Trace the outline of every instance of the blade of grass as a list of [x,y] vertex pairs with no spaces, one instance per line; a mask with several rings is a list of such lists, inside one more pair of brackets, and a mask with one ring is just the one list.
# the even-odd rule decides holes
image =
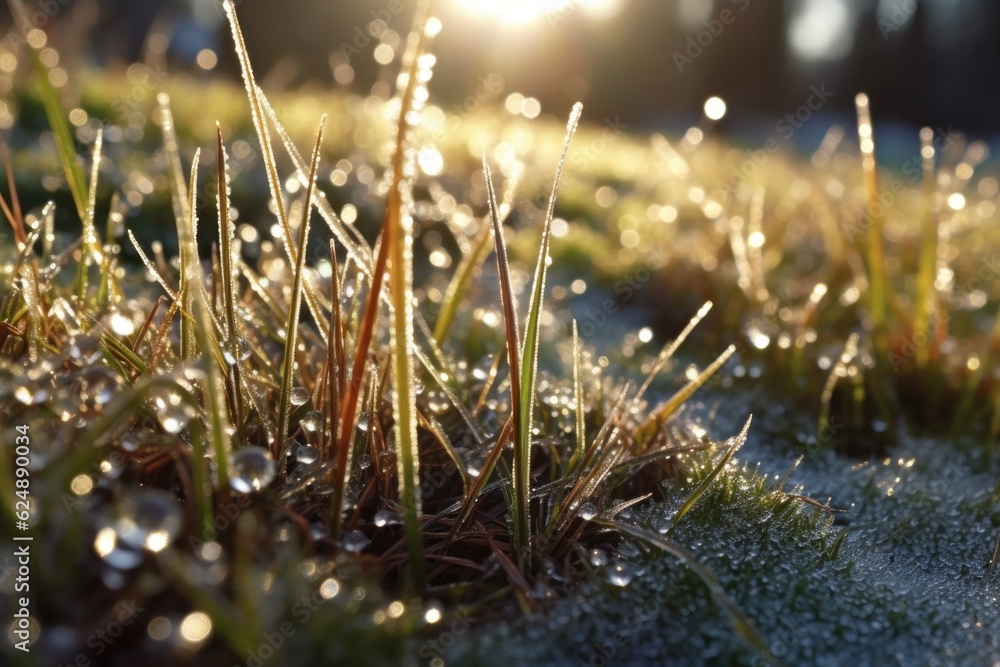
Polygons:
[[576,404],[575,409],[575,421],[576,427],[574,451],[566,466],[566,474],[572,473],[583,455],[586,448],[585,417],[585,410],[583,388],[580,369],[581,359],[580,346],[577,322],[574,318],[572,327],[573,341],[573,393]]
[[[337,412],[343,394],[345,381],[345,351],[341,301],[340,278],[335,243],[331,238],[330,245],[331,269],[331,299],[330,332],[328,339],[326,377],[327,400],[324,411],[324,421],[329,423],[329,429],[324,429],[322,440],[324,444],[321,454],[323,461],[327,460],[332,447],[339,439]],[[346,484],[346,478],[342,477],[339,479],[333,478],[333,485]]]
[[868,232],[867,247],[869,282],[870,314],[874,336],[875,348],[878,355],[884,358],[888,352],[888,342],[886,326],[886,297],[884,255],[884,223],[881,204],[878,200],[878,184],[873,132],[868,95],[861,93],[855,98],[858,121],[858,131],[862,157],[862,165],[864,181]]
[[[935,162],[934,132],[931,128],[923,127],[920,132],[923,173],[923,185],[924,205],[919,262],[917,277],[917,288],[914,305],[913,332],[925,334],[931,317],[936,317],[936,300],[934,292],[934,281],[937,267],[938,245],[937,214],[935,200],[937,190]],[[925,368],[929,359],[929,346],[932,336],[926,335],[915,335],[917,350],[916,362],[919,368]]]
[[[513,480],[513,526],[514,548],[530,569],[530,550],[531,437],[537,370],[537,358],[539,346],[539,323],[543,305],[551,238],[551,226],[554,215],[555,204],[564,165],[572,138],[576,131],[582,112],[582,104],[576,103],[571,112],[567,125],[562,154],[559,160],[543,226],[539,253],[533,280],[523,341],[519,349],[521,358],[519,393],[516,401],[520,403],[519,420],[515,433]],[[495,193],[491,196],[494,201],[491,206],[495,207]],[[509,350],[509,356],[513,356],[515,350]]]
[[[75,144],[65,111],[60,100],[60,94],[50,80],[50,71],[41,58],[41,51],[45,47],[44,38],[41,44],[29,38],[29,50],[38,86],[38,90],[49,125],[55,138],[61,164],[81,222],[85,219],[87,206],[86,179],[81,165],[78,160]],[[16,24],[20,26],[35,25],[29,19],[23,0],[9,0],[12,15],[16,17]],[[42,31],[33,31],[44,35]]]
[[728,349],[694,379],[687,384],[662,406],[649,416],[645,422],[637,429],[635,439],[640,444],[646,444],[667,420],[673,414],[713,375],[724,365],[737,349],[735,345],[731,345]]
[[714,304],[710,300],[703,305],[678,336],[671,342],[664,347],[637,393],[633,398],[631,403],[632,407],[636,407],[657,375],[670,360],[675,352],[712,308]]
[[[247,49],[232,0],[225,0],[223,6],[228,18],[251,110],[252,119],[261,147],[263,161],[270,189],[283,238],[283,246],[290,264],[294,266],[299,262],[285,204],[281,190],[281,184],[271,139]],[[326,342],[326,319],[322,315],[317,298],[308,282],[304,282],[303,286],[305,301],[322,337]]]
[[97,132],[94,144],[92,163],[86,207],[82,221],[83,225],[82,247],[78,287],[78,295],[81,300],[85,299],[88,290],[89,270],[94,261],[100,261],[100,243],[94,222],[99,171],[102,153],[103,137],[103,128]]
[[197,187],[200,149],[196,149],[191,169],[189,195],[188,214],[177,219],[180,262],[180,295],[182,315],[180,322],[181,344],[181,358],[187,360],[196,359],[198,354],[197,343],[192,316],[195,294],[201,285],[201,268],[199,262],[196,240],[197,236],[197,216],[195,194]]
[[288,436],[290,416],[290,402],[295,368],[298,337],[298,327],[303,291],[303,276],[312,205],[320,159],[320,152],[326,118],[324,113],[321,121],[312,155],[309,185],[306,190],[303,207],[302,220],[299,231],[297,259],[294,270],[290,304],[285,328],[286,334],[282,368],[281,385],[279,391],[279,411],[277,436],[273,448],[274,458],[282,462],[278,469],[283,474],[286,454],[283,450],[283,441]]
[[712,484],[721,474],[731,459],[746,441],[752,419],[751,415],[739,435],[732,439],[726,452],[712,471],[702,480],[673,517],[672,524],[675,527],[700,499]]
[[[201,352],[200,361],[204,374],[205,396],[207,404],[210,437],[218,473],[219,488],[227,488],[229,484],[228,467],[231,447],[229,431],[230,424],[224,404],[225,386],[216,352],[218,345],[212,334],[214,330],[209,315],[210,306],[200,290],[196,292],[193,329]],[[195,465],[203,465],[204,461],[195,461]]]
[[[440,313],[436,322],[433,336],[438,345],[442,344],[447,338],[457,312],[470,286],[475,275],[485,262],[491,246],[490,237],[493,230],[491,224],[485,224],[474,242],[472,250],[464,256],[446,290]],[[505,193],[504,200],[499,207],[501,224],[503,223],[512,208],[513,197],[516,187],[512,184]]]
[[418,589],[424,586],[423,547],[417,430],[416,390],[413,357],[415,347],[413,320],[413,203],[405,165],[410,121],[409,116],[418,89],[423,89],[421,79],[427,81],[419,62],[432,34],[427,28],[430,2],[422,2],[416,11],[414,38],[404,55],[402,64],[405,75],[405,87],[402,93],[394,148],[390,164],[392,175],[383,230],[383,244],[387,246],[390,259],[389,293],[392,303],[390,310],[390,354],[395,386],[393,394],[393,411],[395,426],[395,442],[399,495],[411,563],[412,582]]
[[220,258],[227,338],[225,344],[229,357],[228,381],[229,385],[227,393],[229,400],[231,420],[239,432],[245,421],[245,407],[242,392],[238,321],[236,312],[237,288],[239,277],[239,255],[233,242],[236,231],[235,226],[230,219],[230,181],[227,155],[223,141],[221,125],[217,123],[218,177],[217,210],[219,214]]

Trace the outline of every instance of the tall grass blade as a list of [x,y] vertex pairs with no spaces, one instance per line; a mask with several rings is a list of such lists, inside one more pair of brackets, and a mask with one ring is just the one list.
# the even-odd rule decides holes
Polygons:
[[[194,303],[194,332],[201,352],[200,361],[204,374],[206,408],[208,412],[209,432],[218,473],[219,488],[227,488],[229,483],[228,468],[230,453],[230,424],[224,402],[225,389],[220,366],[221,362],[217,342],[214,338],[209,305],[204,293],[198,289]],[[197,458],[192,465],[203,466],[205,461]]]
[[429,3],[422,1],[417,11],[414,36],[403,58],[404,74],[399,77],[406,82],[401,98],[395,145],[391,160],[391,184],[387,200],[382,242],[387,248],[391,262],[389,279],[391,364],[394,378],[393,407],[395,427],[395,442],[399,495],[411,564],[412,581],[419,589],[424,585],[423,547],[417,430],[416,390],[413,360],[414,343],[413,246],[413,229],[411,185],[406,178],[408,135],[411,120],[408,116],[413,107],[416,93],[431,74],[420,66],[420,55],[424,53],[431,35],[427,29]]
[[678,336],[664,347],[643,383],[632,400],[632,405],[636,406],[643,397],[657,375],[670,360],[679,347],[713,307],[713,303],[709,301],[703,305]]
[[[243,36],[232,0],[225,0],[223,4],[230,26],[251,110],[252,120],[261,146],[263,162],[283,237],[283,246],[291,266],[298,264],[298,259],[286,207],[281,191],[281,181],[279,177],[270,135],[265,119],[264,112]],[[321,335],[326,342],[326,322],[322,314],[317,298],[308,282],[303,283],[305,300]]]
[[523,559],[528,558],[530,568],[530,508],[531,438],[539,342],[539,323],[543,304],[551,238],[551,226],[554,215],[555,204],[564,165],[572,138],[576,131],[582,112],[582,105],[578,103],[573,106],[567,125],[562,154],[558,164],[543,227],[539,253],[533,280],[524,335],[520,350],[521,359],[519,393],[516,401],[520,403],[519,420],[515,434],[513,478],[513,504],[514,546]]
[[672,524],[676,526],[704,494],[712,484],[722,473],[726,466],[739,449],[745,444],[752,419],[751,415],[739,435],[731,439],[728,449],[713,470],[702,480],[673,517]]
[[586,410],[584,400],[583,384],[581,374],[581,352],[577,322],[574,318],[572,329],[573,339],[573,392],[576,405],[575,410],[575,446],[574,451],[566,467],[567,474],[572,474],[584,453],[586,447],[585,414]]
[[659,429],[699,388],[721,368],[736,351],[736,345],[731,345],[727,350],[705,369],[652,414],[647,419],[636,432],[636,440],[641,444],[646,443]]
[[234,242],[236,229],[230,218],[230,182],[227,153],[224,146],[221,125],[216,124],[217,134],[218,184],[217,203],[220,244],[220,259],[227,339],[224,343],[227,354],[229,388],[227,393],[229,400],[231,418],[237,429],[241,429],[245,421],[245,406],[242,391],[238,320],[236,311],[237,291],[239,276],[239,255]]
[[[41,55],[45,43],[36,44],[29,40],[29,51],[38,86],[39,93],[47,120],[55,138],[61,164],[80,220],[84,221],[87,207],[86,179],[81,165],[78,159],[74,140],[67,116],[61,102],[59,92],[51,82],[49,68],[42,62]],[[8,0],[17,26],[35,25],[29,18],[27,11],[22,0]]]
[[855,98],[858,121],[858,131],[861,150],[866,204],[866,224],[868,228],[867,249],[870,297],[870,311],[876,352],[883,358],[888,354],[888,340],[886,328],[887,299],[885,282],[886,278],[884,258],[884,223],[878,189],[877,170],[869,97],[862,93]]
[[[303,206],[302,220],[299,231],[297,259],[294,270],[291,299],[285,326],[285,342],[279,398],[278,429],[273,451],[276,460],[284,462],[286,453],[282,451],[284,439],[288,436],[290,416],[291,396],[295,372],[298,337],[298,326],[303,293],[303,276],[311,215],[312,203],[316,187],[316,179],[319,166],[321,145],[326,118],[325,113],[321,120],[315,145],[312,153],[309,184],[306,190]],[[279,470],[283,473],[284,465],[280,465]]]
[[83,227],[83,233],[78,290],[78,295],[81,300],[85,298],[87,294],[90,268],[95,262],[101,262],[100,240],[97,233],[94,221],[95,214],[97,189],[103,142],[103,130],[101,127],[97,133],[94,144],[93,155],[86,208],[82,221]]
[[200,149],[196,149],[191,169],[188,207],[187,214],[177,219],[180,262],[180,283],[181,319],[180,323],[181,345],[181,358],[187,360],[197,358],[198,353],[196,336],[194,332],[194,323],[192,317],[195,292],[202,287],[201,272],[196,241],[197,235],[197,223],[196,196],[200,155]]
[[926,126],[920,132],[923,173],[924,207],[922,219],[922,232],[917,279],[917,288],[914,305],[913,334],[917,348],[916,362],[919,368],[925,368],[929,359],[929,346],[933,337],[928,333],[931,318],[936,318],[936,296],[934,292],[934,283],[937,266],[938,248],[937,214],[935,199],[937,191],[935,164],[934,130]]
[[[486,261],[491,246],[490,239],[493,228],[491,224],[486,224],[474,241],[472,249],[464,256],[447,287],[440,312],[434,328],[434,339],[439,346],[446,340],[459,307],[472,282],[473,277]],[[506,190],[503,201],[498,208],[501,225],[511,210],[516,186],[512,184]]]

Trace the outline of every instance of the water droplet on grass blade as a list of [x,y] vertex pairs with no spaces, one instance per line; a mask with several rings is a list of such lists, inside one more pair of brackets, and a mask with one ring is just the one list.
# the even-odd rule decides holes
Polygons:
[[232,472],[230,480],[230,486],[239,493],[248,493],[261,490],[269,485],[275,478],[275,464],[270,453],[265,449],[255,446],[250,446],[239,450],[232,455]]
[[360,553],[371,541],[361,532],[356,530],[346,531],[342,536],[340,542],[340,546],[345,550],[352,553]]
[[599,567],[606,565],[608,561],[607,553],[601,549],[595,548],[590,550],[588,557],[592,566]]
[[322,412],[316,411],[311,411],[304,416],[300,421],[300,424],[304,431],[308,433],[313,433],[319,430],[323,423],[323,416]]
[[118,518],[114,525],[114,529],[119,539],[124,543],[135,548],[142,548],[152,552],[162,551],[177,537],[182,527],[182,515],[179,507],[171,495],[160,490],[146,490],[134,492],[124,500],[120,508]]
[[388,525],[397,525],[401,523],[400,516],[386,510],[380,510],[375,513],[373,520],[376,526],[381,527]]
[[300,387],[296,387],[291,390],[289,398],[290,403],[295,406],[300,406],[305,404],[309,399],[309,395],[306,389]]
[[309,465],[315,463],[319,458],[319,451],[314,447],[310,445],[304,445],[298,442],[292,449],[292,453],[299,463]]
[[596,508],[592,503],[588,502],[581,505],[577,513],[581,518],[588,521],[594,518],[597,514]]

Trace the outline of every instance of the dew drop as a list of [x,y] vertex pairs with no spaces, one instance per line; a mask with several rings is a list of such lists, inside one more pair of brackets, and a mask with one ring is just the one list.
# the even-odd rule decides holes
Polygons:
[[619,561],[609,568],[607,575],[607,580],[613,585],[621,587],[627,586],[631,582],[633,575],[631,567],[626,561]]
[[275,479],[275,464],[270,453],[265,449],[254,445],[240,449],[232,455],[232,468],[230,480],[230,486],[239,493],[248,493],[261,490],[269,485]]
[[189,404],[185,403],[179,393],[166,390],[160,390],[152,398],[153,408],[159,422],[166,432],[173,434],[180,433],[195,415],[195,411]]
[[386,510],[380,510],[375,513],[373,520],[376,526],[381,527],[388,525],[396,525],[401,523],[400,516]]
[[323,413],[319,411],[311,411],[302,418],[300,422],[301,427],[308,433],[315,433],[322,426],[324,418]]
[[182,525],[182,513],[174,498],[168,493],[158,490],[142,490],[134,493],[126,498],[121,506],[117,520],[114,525],[114,529],[119,539],[130,547],[145,549],[152,552],[160,552],[169,546],[181,531]]
[[355,530],[344,532],[341,538],[340,545],[343,549],[351,553],[359,553],[371,542],[362,532]]
[[601,567],[607,564],[608,560],[607,554],[603,549],[594,548],[589,551],[588,558],[592,566],[597,567]]
[[300,406],[305,404],[309,399],[309,395],[305,388],[300,387],[296,387],[291,390],[289,398],[290,403],[295,406]]
[[309,465],[315,463],[319,458],[319,451],[314,447],[310,445],[297,444],[292,450],[292,453],[298,462],[304,464]]
[[597,514],[596,508],[592,503],[588,502],[581,505],[577,513],[581,518],[588,521],[594,518]]

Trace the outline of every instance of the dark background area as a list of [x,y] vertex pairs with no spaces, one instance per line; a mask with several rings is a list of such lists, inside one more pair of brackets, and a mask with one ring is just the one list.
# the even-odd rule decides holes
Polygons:
[[[950,127],[981,137],[996,132],[1000,109],[1000,6],[996,0],[568,0],[533,3],[548,8],[530,21],[506,22],[478,9],[491,4],[486,0],[437,0],[436,11],[445,25],[434,46],[438,61],[431,92],[444,108],[458,108],[482,76],[496,72],[505,77],[504,96],[515,91],[538,98],[544,112],[563,116],[573,101],[583,99],[590,121],[616,117],[634,129],[675,129],[698,120],[704,100],[715,94],[725,99],[730,110],[720,129],[741,138],[772,132],[775,122],[807,101],[811,86],[824,86],[834,94],[820,112],[832,121],[852,122],[854,93],[868,91],[878,122],[914,133],[917,126]],[[398,66],[399,40],[405,38],[415,3],[398,0],[241,0],[236,4],[257,69],[282,85],[336,85],[334,67],[349,64],[340,78],[356,91],[365,92],[379,78],[390,80]],[[80,52],[98,66],[113,67],[143,57],[147,35],[157,32],[167,37],[170,69],[197,68],[197,52],[210,48],[220,59],[212,74],[236,75],[220,0],[51,0],[61,11],[45,28],[55,37],[78,42],[81,27],[91,36]],[[375,61],[374,50],[381,43],[396,44],[394,59],[384,68]],[[820,127],[795,140],[811,144]],[[603,11],[590,11],[595,1]]]

